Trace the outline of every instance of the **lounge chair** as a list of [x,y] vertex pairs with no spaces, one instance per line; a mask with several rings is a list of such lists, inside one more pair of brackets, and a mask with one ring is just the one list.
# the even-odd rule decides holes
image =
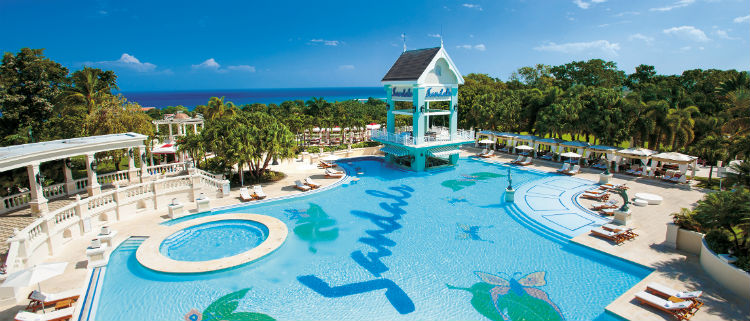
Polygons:
[[516,164],[522,162],[524,158],[524,156],[520,155],[519,155],[516,160],[509,162],[512,164]]
[[241,189],[240,187],[240,197],[242,201],[250,201],[254,199],[249,193],[248,189],[246,187],[242,187]]
[[313,181],[310,177],[306,177],[304,183],[305,185],[309,186],[314,189],[319,188],[321,185]]
[[697,299],[702,295],[703,291],[693,291],[689,292],[679,291],[658,283],[653,282],[647,285],[646,291],[657,296],[668,299],[670,297],[674,297],[685,300],[692,300],[695,304],[695,309],[700,308],[703,304],[703,302]]
[[598,227],[590,230],[590,233],[596,236],[614,241],[618,245],[625,241],[626,239],[624,232],[616,232],[604,230],[603,228]]
[[312,188],[311,187],[304,184],[300,180],[296,180],[295,183],[295,187],[300,190],[303,191],[308,191]]
[[81,291],[80,289],[71,290],[55,293],[46,293],[35,290],[30,293],[28,297],[30,301],[25,310],[34,312],[41,308],[53,306],[62,301],[69,300],[74,302],[79,298]]
[[634,228],[630,227],[621,226],[609,223],[607,224],[601,225],[603,229],[614,232],[623,232],[626,238],[630,240],[630,239],[634,239],[639,234],[634,233]]
[[597,203],[592,204],[592,210],[597,210],[608,209],[617,208],[617,201],[615,200],[608,200],[610,201]]
[[615,208],[610,208],[606,209],[601,209],[600,208],[599,213],[606,216],[613,216],[614,214]]
[[529,157],[526,157],[524,161],[517,163],[518,165],[525,166],[531,165],[533,163],[532,161],[532,157],[528,156]]
[[670,298],[670,300],[666,300],[644,291],[636,293],[636,299],[642,304],[646,304],[675,316],[679,320],[687,320],[694,315],[697,310],[693,301],[676,298]]
[[261,185],[254,185],[253,188],[254,192],[253,197],[256,199],[260,200],[266,198],[267,196],[264,192]]
[[475,155],[478,157],[481,157],[486,154],[488,153],[488,149],[486,148],[484,149],[483,150],[483,151]]
[[624,184],[616,184],[608,183],[606,184],[600,185],[599,188],[604,190],[619,189],[628,189],[628,187]]
[[580,173],[580,165],[577,164],[573,166],[573,168],[568,171],[563,172],[563,174],[568,175],[575,175],[579,173]]
[[598,194],[584,193],[580,195],[583,198],[595,200],[600,201],[604,201],[608,200],[609,196],[609,195],[605,193],[603,194]]
[[570,163],[564,163],[562,167],[563,168],[558,169],[557,172],[562,173],[567,172],[570,168]]
[[489,152],[485,154],[479,156],[483,158],[488,158],[492,156],[493,156],[495,151],[493,150],[489,150]]
[[590,189],[585,191],[584,192],[584,193],[598,195],[603,195],[608,193],[608,191],[607,190],[595,189]]
[[57,310],[43,314],[39,314],[25,311],[21,311],[16,314],[14,318],[15,321],[58,321],[69,320],[73,317],[74,307],[69,307],[63,309]]
[[320,159],[319,167],[324,168],[331,168],[336,166],[335,164],[331,163],[321,160]]
[[339,178],[344,176],[344,172],[329,168],[328,167],[325,171],[325,176],[328,177]]

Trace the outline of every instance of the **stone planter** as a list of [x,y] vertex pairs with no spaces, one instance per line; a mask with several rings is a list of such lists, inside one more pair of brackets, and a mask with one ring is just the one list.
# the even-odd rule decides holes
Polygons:
[[750,300],[750,274],[726,262],[707,247],[705,240],[701,239],[700,246],[700,263],[704,270],[715,280],[720,284],[734,293],[740,296],[746,300]]
[[601,173],[599,176],[599,184],[605,184],[609,183],[609,182],[613,176],[613,174],[607,174]]

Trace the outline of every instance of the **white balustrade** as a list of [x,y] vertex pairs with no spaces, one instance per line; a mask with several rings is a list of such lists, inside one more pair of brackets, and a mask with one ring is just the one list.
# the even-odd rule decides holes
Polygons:
[[97,180],[99,184],[104,185],[113,185],[118,182],[125,181],[129,181],[130,177],[129,176],[129,170],[125,170],[121,171],[103,174],[97,174]]
[[65,183],[58,183],[60,184],[51,185],[43,188],[43,195],[48,199],[53,199],[66,196],[67,194],[65,187]]
[[0,213],[3,213],[26,206],[30,202],[31,198],[30,192],[21,193],[8,196],[1,199],[2,205],[0,208]]
[[88,182],[87,178],[82,178],[84,179],[79,179],[74,181],[76,190],[71,192],[70,194],[75,194],[82,191],[85,191],[88,186]]
[[59,225],[69,220],[78,216],[77,209],[77,204],[74,202],[58,209],[49,214],[49,216],[54,217],[53,221],[55,225]]
[[147,170],[150,175],[163,174],[174,174],[179,173],[187,169],[187,165],[184,161],[179,163],[170,163],[168,164],[151,166],[147,167]]
[[418,145],[427,143],[442,142],[457,142],[470,141],[474,140],[474,131],[468,130],[458,129],[453,137],[451,138],[450,132],[447,128],[433,127],[435,131],[435,135],[430,135],[424,136],[420,139],[415,139],[410,133],[405,131],[400,133],[390,133],[385,129],[375,129],[371,130],[371,138],[377,140],[405,145]]

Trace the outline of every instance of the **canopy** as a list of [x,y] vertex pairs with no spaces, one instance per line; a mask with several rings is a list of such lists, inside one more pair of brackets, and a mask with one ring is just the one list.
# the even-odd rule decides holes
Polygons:
[[156,147],[152,150],[152,154],[175,154],[176,152],[176,147],[171,143],[167,143],[160,146]]
[[385,152],[383,153],[390,154],[396,156],[405,156],[409,154],[408,150],[407,150],[403,148],[391,145],[386,145],[386,146],[380,149],[380,151]]
[[536,140],[540,138],[537,137],[532,135],[519,135],[514,137],[515,140],[517,140],[531,142]]
[[671,163],[676,163],[680,164],[693,162],[696,158],[691,156],[675,152],[666,152],[652,155],[651,158],[654,160]]
[[506,138],[514,138],[520,136],[520,135],[512,133],[501,132],[499,133],[495,133],[495,136]]
[[563,157],[572,158],[580,158],[581,156],[580,154],[572,152],[565,152],[567,153],[563,153],[559,156]]
[[366,124],[366,129],[380,129],[381,127],[381,125],[376,123],[371,123],[367,125]]
[[480,144],[490,144],[494,143],[494,141],[489,139],[484,139],[477,142]]
[[581,148],[586,148],[590,146],[590,144],[586,142],[576,141],[564,141],[559,144],[566,147]]
[[593,146],[588,146],[587,149],[602,152],[613,152],[617,150],[618,150],[618,148],[604,145],[591,145]]
[[552,138],[544,138],[542,139],[537,139],[536,138],[535,143],[545,145],[551,146],[560,144],[566,141],[564,141],[564,140]]
[[455,146],[443,146],[441,147],[433,148],[428,151],[428,154],[438,157],[444,157],[452,154],[456,154],[460,152],[459,151]]
[[627,149],[617,150],[617,154],[624,157],[629,158],[647,159],[648,158],[652,155],[656,153],[656,152],[648,149],[642,148],[629,148]]
[[533,150],[534,148],[530,146],[526,145],[521,145],[514,147],[519,150]]
[[339,132],[341,131],[341,127],[337,126],[333,128],[332,131],[335,132]]

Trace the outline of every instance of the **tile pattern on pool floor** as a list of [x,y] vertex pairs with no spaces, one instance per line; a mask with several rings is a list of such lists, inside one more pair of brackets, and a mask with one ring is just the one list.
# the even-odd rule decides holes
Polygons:
[[515,202],[521,211],[530,218],[548,228],[565,235],[571,238],[587,232],[592,228],[610,222],[610,218],[602,217],[585,209],[577,203],[577,197],[582,191],[597,187],[594,183],[586,180],[560,176],[549,176],[529,184],[523,184],[517,188]]

